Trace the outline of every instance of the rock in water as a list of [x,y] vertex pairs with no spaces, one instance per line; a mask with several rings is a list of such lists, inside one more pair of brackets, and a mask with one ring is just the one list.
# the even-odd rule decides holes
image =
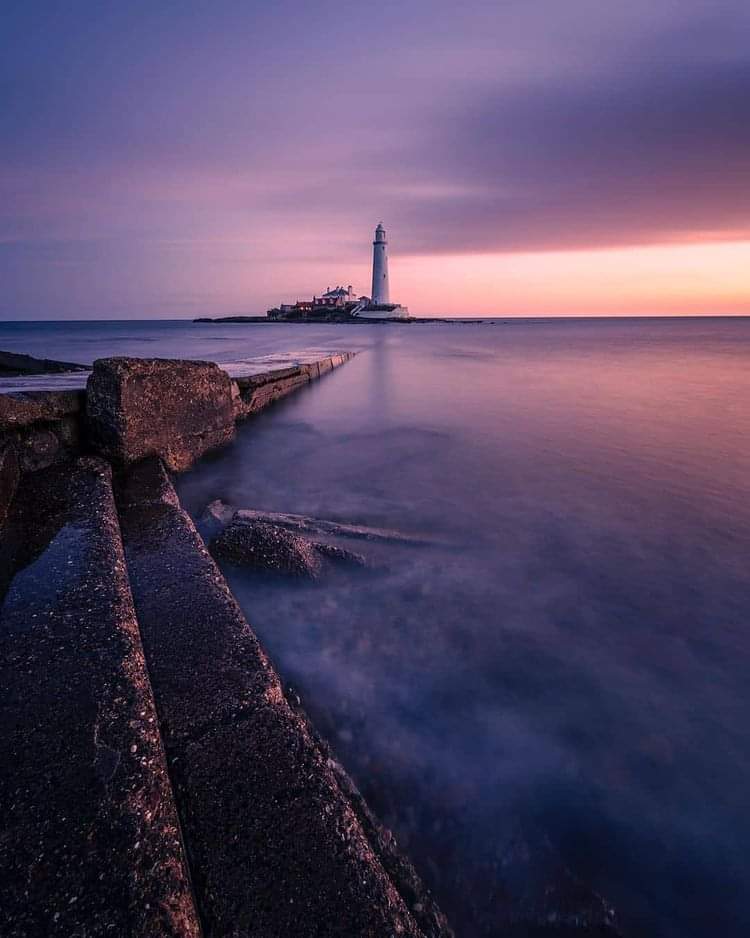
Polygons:
[[258,521],[251,522],[235,519],[211,540],[209,547],[214,557],[254,570],[297,576],[310,579],[318,579],[323,570],[325,561],[361,567],[365,565],[365,559],[362,555],[331,545],[312,541],[277,525]]
[[250,523],[232,522],[209,544],[210,550],[216,558],[259,571],[280,573],[310,579],[318,579],[322,567],[322,557],[311,542],[281,527],[261,522]]

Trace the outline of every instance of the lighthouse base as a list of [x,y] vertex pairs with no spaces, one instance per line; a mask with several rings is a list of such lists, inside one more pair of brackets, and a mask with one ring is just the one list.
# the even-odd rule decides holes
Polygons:
[[352,315],[358,319],[386,320],[393,319],[408,319],[409,315],[408,308],[404,307],[399,304],[370,304],[359,309],[354,310]]

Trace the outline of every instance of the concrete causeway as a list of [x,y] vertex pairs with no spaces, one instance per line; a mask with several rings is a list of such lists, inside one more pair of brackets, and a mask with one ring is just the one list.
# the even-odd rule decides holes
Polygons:
[[351,355],[340,353],[317,361],[233,379],[212,364],[112,358],[96,363],[85,391],[0,395],[0,588],[5,597],[0,616],[0,801],[6,808],[0,866],[0,934],[17,937],[50,935],[191,936],[401,936],[445,938],[452,934],[443,916],[387,830],[381,826],[294,699],[288,699],[274,669],[174,491],[168,469],[183,470],[204,453],[231,440],[239,421],[344,363]]

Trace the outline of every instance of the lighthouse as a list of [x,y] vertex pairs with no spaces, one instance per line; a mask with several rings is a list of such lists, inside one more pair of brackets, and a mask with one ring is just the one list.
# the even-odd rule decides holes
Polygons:
[[300,300],[294,304],[283,304],[268,310],[267,315],[272,319],[306,320],[335,315],[339,319],[355,318],[382,321],[410,319],[408,308],[390,300],[389,278],[386,231],[381,221],[375,230],[375,238],[373,242],[372,297],[362,296],[356,297],[351,284],[346,288],[339,286],[320,295],[313,296],[312,300]]
[[376,228],[373,244],[372,291],[372,305],[385,305],[390,303],[387,245],[386,234],[384,226],[381,221]]
[[386,230],[381,221],[375,231],[375,239],[373,243],[372,290],[372,298],[361,297],[359,302],[351,310],[350,315],[355,318],[377,320],[409,319],[408,308],[391,301],[390,296]]

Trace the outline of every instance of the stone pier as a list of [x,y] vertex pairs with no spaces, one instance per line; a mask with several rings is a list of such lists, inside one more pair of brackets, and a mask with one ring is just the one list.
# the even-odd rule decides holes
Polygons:
[[237,423],[350,359],[343,352],[314,362],[234,380],[211,363],[109,358],[96,363],[85,391],[0,395],[0,682],[0,799],[5,811],[3,849],[0,853],[0,933],[5,936],[246,936],[284,938],[312,936],[449,938],[446,920],[387,830],[382,828],[295,700],[289,701],[272,665],[175,493],[169,471],[182,471],[207,452],[232,441]]

